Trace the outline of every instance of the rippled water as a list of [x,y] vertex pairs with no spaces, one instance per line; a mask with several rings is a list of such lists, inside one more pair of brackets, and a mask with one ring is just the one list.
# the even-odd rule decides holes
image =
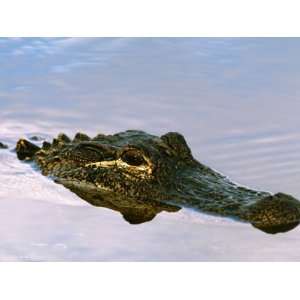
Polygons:
[[288,233],[269,235],[255,229],[251,225],[202,214],[187,209],[174,213],[159,213],[153,221],[139,225],[128,225],[119,214],[110,210],[91,206],[61,186],[42,176],[28,165],[19,162],[11,151],[18,138],[41,135],[48,139],[63,131],[71,135],[81,130],[91,135],[101,132],[112,133],[128,129],[140,129],[158,135],[171,131],[178,131],[184,134],[196,158],[240,183],[257,189],[289,193],[300,199],[300,143],[299,122],[300,39],[85,39],[0,39],[0,141],[7,143],[11,150],[0,150],[0,260],[56,260],[62,261],[79,260],[136,260],[167,261],[198,260],[205,261],[236,260],[300,260],[300,226]]

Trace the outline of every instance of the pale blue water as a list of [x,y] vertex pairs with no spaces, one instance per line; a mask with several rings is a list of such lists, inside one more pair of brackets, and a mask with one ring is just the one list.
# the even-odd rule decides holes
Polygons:
[[[299,129],[300,62],[299,58],[300,39],[189,39],[185,38],[173,39],[106,39],[70,38],[48,39],[31,38],[25,39],[4,39],[0,40],[0,141],[5,142],[12,148],[19,137],[39,134],[49,138],[63,131],[71,135],[78,131],[83,131],[91,135],[101,132],[112,133],[128,129],[140,129],[159,135],[171,131],[178,131],[184,134],[196,158],[244,185],[268,191],[289,193],[300,199],[300,135]],[[80,260],[170,260],[174,261],[191,260],[213,261],[226,260],[300,260],[300,227],[284,234],[269,235],[254,229],[249,225],[185,210],[175,213],[161,213],[151,222],[133,226],[125,222],[119,214],[108,209],[92,207],[67,190],[45,178],[25,164],[20,163],[10,151],[0,150],[0,260],[57,260],[61,261]]]

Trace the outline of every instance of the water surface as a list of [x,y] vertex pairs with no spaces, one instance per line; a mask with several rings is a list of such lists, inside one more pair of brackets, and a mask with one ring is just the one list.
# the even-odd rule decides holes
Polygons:
[[[161,135],[169,131],[178,131],[185,135],[196,159],[225,174],[238,183],[257,189],[289,193],[300,199],[300,142],[299,121],[300,39],[208,39],[204,38],[158,39],[126,38],[100,39],[78,38],[38,39],[2,38],[0,42],[0,140],[13,148],[18,138],[40,135],[49,140],[61,131],[73,136],[78,130],[94,136],[97,132],[112,133],[129,129],[141,129],[153,134]],[[66,189],[39,174],[28,165],[17,161],[14,153],[9,150],[0,150],[0,260],[59,261],[147,260],[152,261],[215,261],[250,260],[277,261],[300,260],[300,227],[283,234],[269,235],[255,229],[251,225],[211,216],[184,209],[176,213],[159,213],[153,221],[137,225],[129,225],[117,212],[91,206]]]

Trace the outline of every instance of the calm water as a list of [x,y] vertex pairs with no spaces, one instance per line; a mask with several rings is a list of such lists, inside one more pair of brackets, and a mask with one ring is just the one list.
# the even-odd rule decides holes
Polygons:
[[[158,135],[171,131],[178,131],[184,134],[196,158],[223,173],[241,184],[268,191],[289,193],[300,199],[300,117],[300,62],[299,57],[300,39],[87,39],[76,38],[72,39],[4,39],[0,40],[0,140],[13,148],[18,138],[39,134],[49,139],[63,131],[70,135],[82,130],[91,135],[101,132],[112,133],[128,129],[140,129]],[[128,225],[117,212],[91,206],[61,186],[55,184],[15,158],[15,154],[7,150],[0,150],[0,260],[59,261],[121,260],[180,261],[261,260],[265,261],[300,260],[300,226],[285,234],[268,235],[248,225],[183,209],[176,213],[160,213],[153,221],[139,225]]]

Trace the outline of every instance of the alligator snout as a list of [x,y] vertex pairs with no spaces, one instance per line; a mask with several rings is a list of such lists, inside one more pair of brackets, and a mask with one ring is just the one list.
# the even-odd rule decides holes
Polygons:
[[299,225],[300,221],[300,202],[292,196],[282,193],[277,193],[277,194],[268,196],[248,206],[247,207],[247,220],[255,227],[259,229],[268,233],[273,233],[285,232],[290,230]]

